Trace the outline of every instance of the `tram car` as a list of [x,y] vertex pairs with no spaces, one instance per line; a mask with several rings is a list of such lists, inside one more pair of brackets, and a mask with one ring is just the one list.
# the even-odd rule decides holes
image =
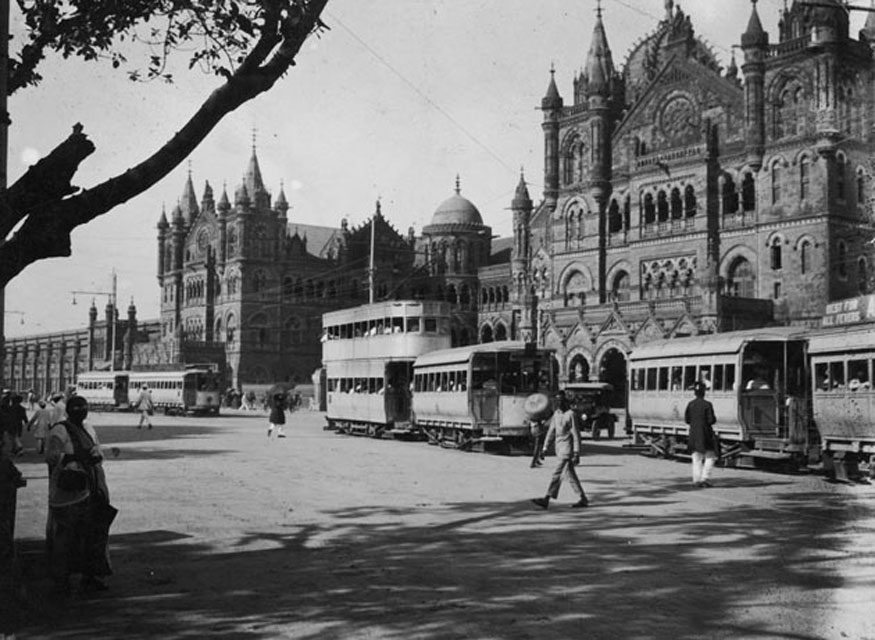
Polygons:
[[207,368],[163,371],[93,371],[77,375],[76,392],[87,399],[90,405],[102,410],[128,410],[134,407],[144,384],[149,388],[155,408],[169,414],[177,413],[218,414],[220,405],[220,387],[217,373]]
[[503,341],[436,351],[420,356],[414,366],[413,418],[416,426],[426,435],[430,443],[453,448],[509,453],[530,452],[530,423],[524,407],[526,398],[537,392],[552,394],[556,387],[556,375],[551,352],[522,342]]
[[411,387],[414,361],[423,353],[448,348],[451,344],[451,317],[449,303],[424,301],[386,301],[323,314],[323,361],[326,383],[326,428],[353,435],[384,436],[417,436],[417,431],[411,420]]
[[865,325],[839,327],[815,331],[810,334],[808,348],[812,367],[811,389],[813,421],[821,437],[824,467],[828,475],[842,479],[848,479],[867,471],[872,477],[875,473],[875,393],[872,380],[875,373],[875,322]]
[[767,460],[794,465],[803,465],[819,456],[819,436],[810,421],[803,419],[809,398],[808,382],[807,337],[797,328],[780,327],[655,341],[635,348],[629,357],[630,374],[629,409],[634,443],[646,446],[653,455],[669,457],[686,453],[689,431],[685,418],[685,407],[691,399],[694,384],[699,381],[707,387],[707,399],[713,404],[717,421],[714,428],[720,442],[720,454],[725,464],[733,465],[741,456],[756,462]]

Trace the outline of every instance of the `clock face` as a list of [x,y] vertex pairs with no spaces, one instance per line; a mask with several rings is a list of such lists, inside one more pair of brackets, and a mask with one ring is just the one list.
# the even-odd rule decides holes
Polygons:
[[697,134],[699,125],[699,115],[695,105],[687,96],[674,96],[668,101],[663,109],[660,120],[661,128],[663,133],[667,139],[673,142],[682,142],[689,139]]

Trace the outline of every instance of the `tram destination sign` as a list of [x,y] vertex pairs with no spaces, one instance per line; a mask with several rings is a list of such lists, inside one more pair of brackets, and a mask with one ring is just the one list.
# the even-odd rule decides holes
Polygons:
[[875,322],[875,294],[870,294],[826,304],[825,312],[822,320],[822,327],[829,327],[868,322]]

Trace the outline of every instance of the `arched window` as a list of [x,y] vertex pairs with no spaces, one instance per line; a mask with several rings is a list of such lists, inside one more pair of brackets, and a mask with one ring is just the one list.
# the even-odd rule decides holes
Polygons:
[[771,178],[772,200],[772,205],[779,203],[782,197],[781,189],[782,175],[782,169],[779,161],[771,166]]
[[843,155],[838,155],[835,162],[836,170],[836,196],[838,200],[846,200],[846,161]]
[[869,272],[868,263],[865,257],[860,257],[858,261],[858,270],[857,274],[858,280],[858,290],[860,294],[869,294]]
[[469,286],[467,284],[463,284],[460,289],[459,302],[462,306],[467,306],[470,304],[471,298]]
[[509,301],[509,290],[507,286],[502,286],[502,299],[504,303],[508,303]]
[[857,173],[856,178],[856,200],[858,205],[866,205],[865,178],[864,173],[861,168]]
[[722,192],[722,197],[723,213],[727,215],[736,213],[738,209],[738,195],[735,184],[731,176],[727,174],[724,177],[724,182]]
[[565,285],[564,298],[564,306],[585,306],[587,283],[586,277],[579,271],[574,271],[568,278]]
[[492,329],[490,325],[487,324],[482,327],[480,334],[480,343],[489,343],[493,342],[493,333]]
[[236,341],[237,333],[237,322],[236,317],[232,314],[230,314],[227,319],[226,326],[226,342],[230,343],[234,343]]
[[456,304],[458,300],[455,286],[451,284],[446,288],[446,294],[447,298],[446,301],[452,304]]
[[744,212],[754,211],[756,208],[756,188],[754,176],[751,172],[746,172],[743,177],[742,182],[742,194],[741,192],[742,207]]
[[631,226],[631,196],[627,195],[624,203],[623,216],[623,229],[629,230]]
[[810,195],[810,161],[807,156],[803,156],[800,160],[799,165],[800,191],[800,198],[803,200],[807,199]]
[[628,301],[630,298],[630,284],[628,272],[621,271],[614,277],[612,287],[612,292],[614,300],[621,302]]
[[669,218],[669,209],[668,200],[665,191],[658,191],[657,200],[657,216],[659,222],[666,222]]
[[847,246],[844,241],[840,240],[837,245],[837,249],[836,266],[838,274],[843,279],[847,278],[848,272],[847,257]]
[[771,242],[769,247],[770,253],[770,268],[773,270],[778,270],[782,269],[782,240],[780,236],[776,236]]
[[589,364],[586,359],[582,354],[576,354],[569,363],[568,370],[568,382],[587,382],[589,379],[589,373],[590,369]]
[[217,318],[215,324],[214,337],[214,341],[219,342],[224,341],[225,337],[223,331],[223,324],[221,318]]
[[620,213],[619,206],[616,199],[612,199],[609,206],[608,213],[609,229],[610,233],[617,233],[623,230],[623,221]]
[[800,245],[799,252],[800,250],[800,271],[803,275],[809,273],[811,269],[811,256],[812,244],[807,240],[803,240]]
[[794,93],[795,120],[796,128],[796,135],[804,135],[805,131],[806,121],[807,102],[804,95],[803,89],[800,86]]
[[656,220],[656,213],[652,194],[648,193],[644,197],[644,220],[645,224],[653,224]]
[[694,189],[692,185],[686,185],[684,192],[684,207],[687,219],[695,216],[697,212],[697,201]]
[[755,297],[755,276],[752,266],[749,261],[742,257],[738,257],[730,267],[727,280],[727,294],[736,297],[751,298]]
[[671,218],[675,220],[683,218],[683,203],[680,191],[677,187],[672,189],[670,199],[670,208]]
[[508,339],[507,334],[507,329],[503,323],[499,322],[496,326],[494,335],[496,341],[505,341]]

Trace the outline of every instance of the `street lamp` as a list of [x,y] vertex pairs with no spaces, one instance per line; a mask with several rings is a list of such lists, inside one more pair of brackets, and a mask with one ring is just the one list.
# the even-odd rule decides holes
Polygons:
[[111,324],[109,328],[109,338],[111,342],[111,354],[110,371],[115,371],[116,339],[116,318],[117,308],[116,304],[117,298],[117,276],[114,268],[111,275],[111,291],[105,291],[100,290],[94,291],[74,290],[70,292],[73,296],[71,304],[76,305],[76,294],[87,295],[107,295],[112,309],[111,319]]

